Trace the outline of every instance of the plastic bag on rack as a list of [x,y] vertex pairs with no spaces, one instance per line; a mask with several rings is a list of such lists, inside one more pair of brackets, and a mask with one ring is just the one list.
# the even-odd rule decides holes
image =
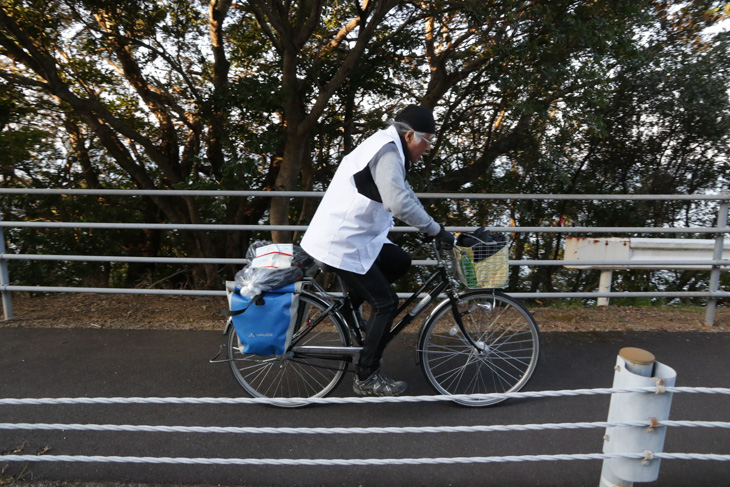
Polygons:
[[300,247],[290,244],[274,244],[268,241],[255,241],[249,247],[246,256],[250,263],[235,275],[236,288],[242,296],[253,297],[263,292],[281,288],[302,279],[306,267],[311,259]]

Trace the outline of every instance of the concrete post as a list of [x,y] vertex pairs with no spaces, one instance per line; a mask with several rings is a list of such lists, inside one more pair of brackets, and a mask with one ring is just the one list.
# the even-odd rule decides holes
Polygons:
[[[655,361],[655,357],[649,352],[641,349],[629,347],[620,350],[616,365],[613,388],[631,388],[653,386],[674,386],[676,379],[676,373],[673,369]],[[655,423],[668,419],[673,394],[664,392],[655,394],[637,393],[617,393],[612,395],[607,422],[644,421]],[[645,428],[629,427],[608,427],[604,439],[603,453],[641,453],[645,452],[658,453],[663,451],[666,427],[658,426]],[[658,478],[660,460],[606,459],[603,464],[599,487],[632,487],[634,482],[652,482]]]

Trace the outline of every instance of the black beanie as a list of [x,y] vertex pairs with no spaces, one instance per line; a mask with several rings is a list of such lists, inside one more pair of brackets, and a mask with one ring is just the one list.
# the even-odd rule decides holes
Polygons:
[[411,104],[401,111],[395,118],[395,122],[402,122],[408,124],[414,131],[425,133],[434,134],[436,130],[435,121],[433,115],[430,110],[425,107]]

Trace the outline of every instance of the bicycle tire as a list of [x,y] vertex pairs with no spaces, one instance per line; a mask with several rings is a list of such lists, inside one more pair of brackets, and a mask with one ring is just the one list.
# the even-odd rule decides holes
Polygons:
[[[348,366],[349,360],[345,358],[323,358],[300,356],[294,347],[283,356],[266,356],[242,354],[234,327],[230,325],[226,343],[232,373],[237,381],[248,394],[253,397],[282,398],[290,399],[324,397],[335,389],[342,379]],[[315,322],[329,306],[326,302],[311,294],[305,292],[299,295],[298,320],[292,341],[298,345],[333,346],[349,346],[349,331],[337,313],[331,312],[311,330],[306,331],[307,324]],[[287,403],[275,404],[284,407],[301,407],[303,403]],[[305,335],[300,341],[296,342],[299,334]]]
[[[447,395],[502,393],[519,391],[528,382],[536,367],[540,351],[538,327],[532,315],[518,300],[498,291],[471,291],[460,295],[458,308],[466,331],[482,349],[477,351],[469,342],[459,328],[453,315],[450,302],[446,300],[437,307],[424,325],[419,339],[418,352],[422,371],[436,392]],[[497,404],[507,398],[496,397],[487,399],[455,398],[455,402],[466,406],[479,407]]]

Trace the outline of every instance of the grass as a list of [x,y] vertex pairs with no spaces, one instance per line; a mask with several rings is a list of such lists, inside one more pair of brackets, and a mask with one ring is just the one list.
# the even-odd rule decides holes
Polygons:
[[11,486],[25,479],[30,473],[27,464],[23,466],[22,470],[16,475],[10,475],[6,473],[10,465],[6,464],[0,470],[0,486]]

